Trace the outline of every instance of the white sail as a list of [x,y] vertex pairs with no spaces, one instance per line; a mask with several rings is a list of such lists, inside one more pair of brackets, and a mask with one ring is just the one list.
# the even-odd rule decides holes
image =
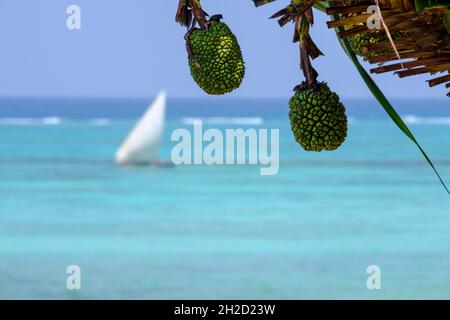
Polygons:
[[161,92],[136,125],[123,143],[117,151],[115,159],[118,165],[148,164],[158,159],[161,140],[163,135],[165,120],[166,98],[165,92]]

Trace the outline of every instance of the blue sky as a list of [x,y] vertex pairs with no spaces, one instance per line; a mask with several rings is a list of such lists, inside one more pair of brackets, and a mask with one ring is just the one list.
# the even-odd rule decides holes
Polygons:
[[[183,37],[185,30],[174,22],[177,1],[159,0],[71,0],[1,0],[0,5],[0,96],[32,97],[36,96],[103,97],[146,97],[155,95],[162,88],[166,89],[172,97],[201,97],[205,95],[191,79],[187,63]],[[222,13],[240,41],[246,62],[247,75],[241,88],[229,96],[234,97],[287,97],[291,95],[291,89],[303,79],[298,67],[298,47],[291,43],[292,24],[282,29],[273,21],[266,19],[288,1],[278,1],[268,6],[256,9],[251,0],[203,1],[206,11],[211,14]],[[333,31],[324,26],[327,17],[317,12],[312,35],[326,56],[316,60],[315,65],[320,74],[320,79],[329,82],[331,88],[344,97],[368,97],[370,94],[352,65],[341,50]],[[441,98],[445,96],[445,88],[430,89],[424,81],[430,76],[403,79],[390,74],[374,77],[390,98]],[[66,28],[66,8],[72,4],[80,5],[82,12],[82,30],[72,32]]]

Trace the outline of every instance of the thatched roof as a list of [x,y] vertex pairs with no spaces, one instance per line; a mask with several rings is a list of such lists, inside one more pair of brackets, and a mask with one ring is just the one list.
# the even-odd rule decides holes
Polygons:
[[366,60],[371,63],[380,65],[370,70],[373,73],[393,72],[400,77],[406,77],[421,74],[429,74],[433,75],[428,82],[430,86],[443,85],[450,88],[450,34],[444,23],[444,15],[448,13],[448,5],[437,5],[419,10],[415,6],[413,0],[378,0],[380,10],[384,23],[380,29],[369,29],[366,23],[372,14],[367,12],[368,5],[377,5],[377,0],[336,0],[332,7],[327,8],[327,13],[336,19],[327,23],[330,28],[343,27],[339,33],[340,38],[346,38],[366,32],[376,35],[382,35],[387,36],[386,29],[392,35],[396,34],[401,36],[391,37],[392,41],[368,45],[363,48],[367,53]]

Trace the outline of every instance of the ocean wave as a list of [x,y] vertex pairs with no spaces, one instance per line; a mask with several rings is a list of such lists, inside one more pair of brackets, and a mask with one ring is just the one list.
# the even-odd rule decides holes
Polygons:
[[223,124],[244,125],[262,125],[264,120],[260,117],[218,117],[200,118],[196,118],[186,117],[181,119],[184,124],[193,125],[195,121],[200,121],[205,124]]
[[45,125],[60,125],[62,121],[62,119],[58,117],[44,117],[42,118],[0,118],[0,125],[24,126]]
[[96,119],[93,119],[89,122],[92,124],[98,126],[106,126],[110,124],[111,122],[111,120],[107,118],[100,118]]
[[348,117],[348,122],[349,124],[353,124],[357,122],[355,121],[357,121],[355,117]]
[[9,126],[50,126],[59,125],[63,123],[67,124],[76,123],[81,123],[81,124],[85,123],[90,124],[96,126],[106,126],[111,124],[111,119],[105,118],[98,118],[78,120],[70,119],[63,119],[59,117],[53,117],[31,118],[24,118],[26,117],[18,118],[14,118],[0,118],[0,125]]
[[413,124],[432,125],[450,125],[450,117],[418,117],[414,115],[407,115],[403,117],[404,122],[408,124]]

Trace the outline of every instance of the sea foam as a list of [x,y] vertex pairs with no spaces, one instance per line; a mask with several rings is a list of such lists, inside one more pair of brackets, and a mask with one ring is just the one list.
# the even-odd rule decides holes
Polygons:
[[407,115],[403,117],[404,122],[408,124],[412,124],[431,125],[450,125],[450,117],[420,117],[413,115]]
[[192,125],[195,122],[200,121],[205,124],[221,124],[244,125],[262,125],[264,120],[260,117],[219,117],[199,118],[186,117],[181,119],[184,124]]
[[62,122],[61,118],[57,117],[46,117],[42,118],[0,118],[0,125],[9,125],[16,126],[20,125],[24,126],[45,125],[58,125]]

